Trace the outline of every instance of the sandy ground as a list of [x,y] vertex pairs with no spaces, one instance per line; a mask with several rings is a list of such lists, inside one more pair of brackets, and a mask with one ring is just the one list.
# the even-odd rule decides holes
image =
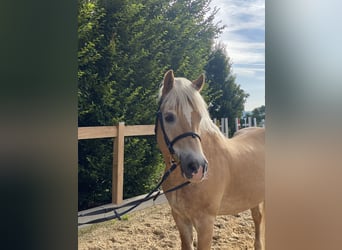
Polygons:
[[[96,250],[109,249],[128,250],[149,249],[153,250],[166,249],[180,249],[180,240],[177,229],[173,220],[170,209],[168,204],[162,204],[129,214],[125,219],[120,221],[114,220],[79,229],[78,234],[78,250]],[[232,250],[243,249],[253,249],[254,235],[254,226],[249,210],[236,216],[218,216],[214,228],[214,233],[212,245],[212,249]]]

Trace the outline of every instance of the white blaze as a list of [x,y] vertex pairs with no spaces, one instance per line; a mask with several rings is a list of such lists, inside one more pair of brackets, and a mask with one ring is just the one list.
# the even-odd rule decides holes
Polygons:
[[189,107],[184,110],[184,115],[190,127],[192,127],[191,116],[193,110],[190,106],[190,105],[186,107]]

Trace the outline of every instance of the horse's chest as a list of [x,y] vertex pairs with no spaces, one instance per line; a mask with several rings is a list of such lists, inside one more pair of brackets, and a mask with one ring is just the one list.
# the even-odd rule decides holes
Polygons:
[[177,209],[183,210],[188,208],[192,205],[194,201],[192,201],[190,197],[189,198],[187,194],[184,194],[184,192],[176,191],[177,192],[173,192],[167,195],[167,198],[172,208]]
[[186,190],[178,190],[175,192],[167,194],[167,198],[171,207],[175,211],[184,215],[187,215],[191,217],[199,212],[209,214],[215,214],[219,206],[219,198],[214,195],[210,195],[204,192],[202,192],[196,189],[191,190],[190,188]]

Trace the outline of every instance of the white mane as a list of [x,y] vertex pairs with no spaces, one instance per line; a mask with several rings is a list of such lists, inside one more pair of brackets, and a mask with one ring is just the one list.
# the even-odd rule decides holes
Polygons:
[[[199,92],[194,88],[189,80],[185,78],[175,78],[175,83],[173,88],[169,92],[163,99],[162,107],[166,107],[169,109],[177,110],[177,112],[190,113],[194,108],[201,116],[201,121],[199,127],[199,133],[201,134],[205,132],[217,134],[223,136],[223,135],[219,129],[212,121],[209,114],[207,105],[202,97]],[[161,88],[159,94],[159,100],[160,100],[163,88]]]

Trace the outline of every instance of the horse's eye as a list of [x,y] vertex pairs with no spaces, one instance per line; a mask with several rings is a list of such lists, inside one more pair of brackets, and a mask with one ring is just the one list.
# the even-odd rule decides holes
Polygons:
[[165,115],[165,121],[169,123],[174,122],[175,121],[175,117],[174,114],[168,113]]

